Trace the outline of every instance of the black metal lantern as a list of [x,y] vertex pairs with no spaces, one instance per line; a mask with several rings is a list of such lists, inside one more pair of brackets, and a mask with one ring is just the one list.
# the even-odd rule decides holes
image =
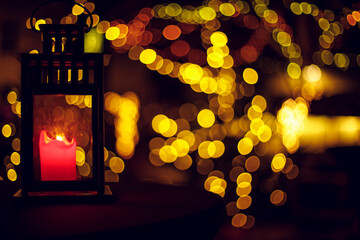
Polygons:
[[59,24],[45,24],[40,26],[43,39],[43,54],[21,54],[22,70],[22,104],[21,108],[22,114],[21,148],[22,152],[22,196],[56,196],[60,195],[93,196],[104,196],[103,128],[103,55],[95,53],[84,53],[84,26],[72,24],[63,25]]

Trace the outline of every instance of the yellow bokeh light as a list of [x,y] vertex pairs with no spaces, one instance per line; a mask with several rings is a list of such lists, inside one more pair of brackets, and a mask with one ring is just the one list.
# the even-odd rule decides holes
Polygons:
[[17,152],[13,152],[10,157],[11,161],[14,165],[19,165],[20,163],[20,154]]
[[283,47],[287,47],[291,46],[291,41],[292,43],[291,36],[287,33],[282,31],[277,34],[276,39],[280,45],[285,46]]
[[17,179],[17,174],[15,170],[10,168],[7,172],[7,176],[10,181],[16,181]]
[[165,10],[164,8],[166,14],[172,17],[179,16],[177,15],[181,14],[182,10],[181,6],[179,4],[175,3],[172,3],[168,4],[165,8]]
[[211,77],[203,77],[200,81],[200,87],[203,92],[209,94],[215,93],[217,89],[217,83],[215,79]]
[[7,99],[10,104],[14,104],[17,100],[17,96],[16,92],[12,91],[7,95]]
[[241,187],[247,186],[247,184],[243,184],[244,182],[246,183],[250,183],[252,182],[252,178],[251,174],[247,172],[244,172],[242,173],[238,176],[236,180],[237,184],[243,186]]
[[297,15],[299,15],[303,12],[302,11],[300,4],[297,2],[292,2],[290,6],[291,11]]
[[271,24],[274,24],[278,22],[278,16],[276,12],[272,10],[265,10],[263,14],[263,16],[266,21]]
[[170,129],[170,124],[171,126],[170,120],[169,118],[165,118],[161,120],[158,125],[159,133],[162,134],[166,132]]
[[245,155],[249,154],[252,151],[253,147],[253,143],[251,139],[246,137],[244,138],[242,138],[238,143],[237,148],[240,154]]
[[284,154],[283,153],[280,153],[276,154],[273,158],[271,163],[271,167],[274,172],[280,172],[284,167],[286,163],[286,158]]
[[37,20],[35,24],[35,28],[36,30],[40,30],[40,29],[39,25],[44,24],[46,24],[46,21],[44,19],[41,19]]
[[197,120],[200,126],[206,128],[210,128],[215,122],[215,116],[213,112],[211,110],[207,109],[204,109],[200,111],[197,116]]
[[321,69],[316,65],[315,64],[311,64],[311,65],[304,67],[302,73],[305,80],[309,82],[318,82],[320,79],[322,75]]
[[180,68],[180,72],[186,82],[190,84],[198,83],[203,76],[204,73],[202,68],[199,65],[195,64],[185,64]]
[[236,189],[236,193],[238,196],[242,196],[250,194],[252,190],[252,187],[250,182],[242,182],[239,184],[238,185]]
[[294,79],[296,79],[300,78],[301,74],[301,69],[299,65],[293,62],[289,63],[289,64],[287,68],[287,72],[290,77]]
[[155,61],[157,55],[156,52],[152,49],[146,49],[142,51],[140,55],[139,60],[144,64],[150,64]]
[[177,159],[178,155],[178,154],[176,150],[173,146],[165,145],[159,151],[159,156],[161,160],[167,163],[169,163],[173,162]]
[[35,49],[33,50],[32,50],[28,53],[33,54],[39,54],[39,51]]
[[110,27],[106,30],[105,37],[108,40],[114,40],[118,38],[120,34],[120,29],[116,27]]
[[82,166],[85,162],[85,152],[81,147],[77,146],[76,149],[76,165],[78,166]]
[[260,141],[263,142],[268,142],[270,139],[272,135],[272,132],[270,127],[266,125],[261,126],[258,130],[257,135]]
[[235,7],[230,3],[222,3],[219,8],[220,11],[223,15],[227,16],[231,16],[235,14]]
[[176,149],[178,157],[182,157],[186,156],[189,152],[190,147],[189,146],[188,142],[182,139],[177,139],[170,145]]
[[261,110],[261,111],[265,111],[267,106],[267,104],[266,100],[263,96],[259,95],[257,95],[253,97],[252,101],[252,105],[254,105],[258,106]]
[[258,135],[258,132],[261,126],[262,127],[264,125],[264,121],[263,120],[259,118],[256,118],[252,120],[250,125],[250,129],[251,131],[254,135]]
[[225,146],[223,142],[218,140],[216,140],[210,143],[208,148],[213,147],[214,149],[214,151],[210,154],[210,150],[209,152],[210,156],[213,158],[218,158],[222,156],[224,154],[225,150]]
[[334,62],[336,66],[340,68],[344,68],[348,67],[350,62],[349,58],[346,54],[340,53],[338,53],[334,55]]
[[76,4],[75,4],[72,9],[72,14],[76,16],[82,14],[84,12],[84,8]]
[[252,198],[251,197],[247,195],[244,195],[239,197],[236,203],[238,208],[241,210],[243,210],[249,208],[252,202]]
[[254,69],[250,68],[246,68],[243,72],[243,78],[246,83],[251,84],[256,84],[258,80],[258,74]]
[[208,191],[210,191],[211,183],[215,180],[219,178],[216,176],[210,176],[205,180],[204,184],[204,188]]
[[247,112],[247,117],[251,120],[257,119],[258,118],[262,118],[262,110],[259,106],[255,105],[254,105],[250,107]]
[[112,157],[109,161],[109,166],[112,171],[116,173],[120,173],[123,172],[123,171],[125,167],[124,161],[121,158],[117,157]]
[[310,5],[310,4],[306,2],[302,2],[301,4],[300,2],[300,7],[301,9],[304,14],[311,14],[312,9],[312,5]]
[[329,21],[328,20],[324,18],[320,18],[318,22],[321,29],[325,31],[329,29],[330,25]]
[[[155,131],[159,133],[160,133],[160,131],[159,127],[160,123],[164,120],[168,120],[167,116],[166,116],[162,114],[159,114],[155,116],[152,121],[152,127],[154,130]],[[170,126],[170,123],[169,124]]]
[[198,148],[198,153],[201,158],[207,159],[211,157],[209,153],[209,146],[211,142],[209,141],[204,141],[201,143],[200,144]]
[[213,45],[217,47],[222,47],[226,45],[228,41],[228,39],[225,33],[218,31],[216,32],[215,32],[210,36],[210,40]]
[[10,125],[9,124],[5,124],[2,128],[2,132],[3,136],[7,138],[11,136],[12,132],[12,129]]
[[227,186],[227,182],[224,179],[217,176],[209,176],[206,180],[204,184],[205,189],[209,191],[217,194],[223,197],[225,195],[225,191]]
[[208,21],[212,20],[216,18],[216,13],[214,9],[210,7],[203,7],[199,10],[199,14],[201,18],[207,21]]
[[195,136],[191,131],[187,130],[182,130],[184,131],[179,132],[177,136],[179,138],[177,139],[182,139],[186,141],[188,143],[189,147],[192,147],[194,145],[195,141]]
[[161,121],[159,125],[159,132],[165,137],[171,137],[175,135],[178,129],[177,122],[172,119],[165,119]]

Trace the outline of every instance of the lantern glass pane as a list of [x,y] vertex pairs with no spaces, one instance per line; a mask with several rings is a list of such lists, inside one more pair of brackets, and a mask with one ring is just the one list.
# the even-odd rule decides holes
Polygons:
[[33,155],[34,177],[36,181],[72,181],[92,179],[93,175],[93,169],[92,165],[93,153],[92,110],[92,95],[86,95],[45,94],[47,95],[34,95],[33,102]]

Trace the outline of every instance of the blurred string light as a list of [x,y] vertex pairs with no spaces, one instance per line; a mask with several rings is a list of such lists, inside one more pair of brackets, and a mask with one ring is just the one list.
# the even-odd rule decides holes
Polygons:
[[[308,15],[316,21],[322,33],[319,37],[320,49],[313,54],[314,64],[303,66],[302,49],[294,41],[292,29],[281,15],[268,7],[271,2],[264,0],[243,1],[232,0],[225,2],[211,0],[198,7],[184,6],[174,3],[157,5],[152,8],[142,8],[134,19],[127,23],[121,20],[107,21],[94,14],[94,29],[86,36],[89,51],[101,51],[101,35],[109,40],[114,50],[119,53],[127,53],[130,59],[140,61],[151,70],[177,79],[198,93],[208,94],[209,105],[200,107],[191,103],[185,103],[178,108],[179,119],[172,119],[163,114],[156,115],[151,122],[153,130],[162,136],[153,137],[149,143],[150,152],[149,159],[154,166],[173,164],[178,170],[187,170],[194,164],[199,174],[207,176],[204,185],[205,189],[224,197],[227,190],[228,180],[237,184],[236,191],[237,198],[227,204],[227,214],[232,217],[232,225],[237,227],[251,228],[256,220],[253,216],[238,212],[250,208],[252,204],[251,192],[253,187],[252,176],[264,166],[269,165],[273,174],[270,178],[263,180],[260,184],[261,191],[268,194],[271,203],[279,207],[286,202],[287,196],[274,182],[281,172],[289,179],[295,179],[300,171],[288,155],[297,151],[302,141],[305,146],[315,145],[312,135],[326,136],[324,128],[315,128],[325,122],[327,126],[334,126],[332,138],[323,139],[324,146],[343,143],[356,144],[359,120],[351,117],[343,118],[309,117],[309,108],[312,101],[322,98],[325,90],[321,66],[334,66],[344,70],[353,64],[349,54],[334,51],[335,40],[360,21],[360,12],[344,8],[338,17],[330,10],[320,10],[315,4],[304,2],[282,2],[295,15]],[[292,98],[285,100],[280,109],[275,116],[267,110],[267,101],[263,95],[255,95],[257,82],[262,81],[260,69],[256,69],[250,65],[257,60],[265,47],[273,41],[278,44],[280,51],[288,61],[286,70],[287,80],[292,92]],[[123,158],[131,158],[138,139],[136,123],[138,118],[139,102],[135,94],[121,95],[109,91],[105,96],[105,109],[115,116],[116,152]],[[229,49],[229,36],[221,29],[222,23],[231,20],[234,25],[252,30],[247,42],[237,49]],[[227,149],[224,140],[229,138],[236,139],[238,155],[232,159],[232,167],[228,176],[215,168],[215,159],[222,157]],[[104,154],[105,166],[110,167],[105,173],[106,180],[118,181],[118,174],[124,170],[124,162],[112,152],[105,149]],[[15,154],[5,159],[8,179],[16,181],[15,165],[20,161]],[[84,10],[75,4],[71,13],[60,21],[65,24],[75,23]],[[195,48],[186,40],[186,36],[196,31],[200,33],[202,48]],[[14,93],[8,94],[8,101],[14,113],[20,117],[20,103]],[[15,127],[10,124],[2,124],[2,135],[8,138],[14,135]],[[166,21],[170,23],[159,30],[149,23],[157,19]],[[93,13],[96,5],[86,0],[76,0]],[[235,102],[250,100],[241,110],[235,110],[235,104]],[[42,23],[51,23],[52,19],[39,19],[34,22],[36,28]],[[165,38],[170,45],[164,49],[158,49]],[[20,150],[17,138],[12,143],[15,152]],[[81,150],[79,150],[79,165],[82,164]],[[360,54],[356,58],[356,64],[360,66]],[[25,24],[30,30],[30,18]]]
[[128,92],[121,96],[114,92],[107,92],[104,97],[105,99],[105,110],[106,110],[115,116],[114,122],[116,142],[116,152],[123,158],[128,159],[132,157],[135,151],[135,146],[137,145],[139,138],[137,123],[139,116],[139,100],[137,95],[132,92]]

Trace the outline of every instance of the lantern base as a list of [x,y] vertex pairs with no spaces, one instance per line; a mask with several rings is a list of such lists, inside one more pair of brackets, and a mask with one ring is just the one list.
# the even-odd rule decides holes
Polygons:
[[105,202],[113,200],[113,195],[111,190],[109,186],[105,184],[104,189],[104,193],[99,195],[97,191],[45,191],[29,192],[26,194],[22,194],[22,189],[18,190],[13,196],[15,200],[16,199],[22,201],[28,201],[41,202],[43,201],[47,203],[52,202],[68,202],[70,203],[77,202],[81,203],[86,202]]

